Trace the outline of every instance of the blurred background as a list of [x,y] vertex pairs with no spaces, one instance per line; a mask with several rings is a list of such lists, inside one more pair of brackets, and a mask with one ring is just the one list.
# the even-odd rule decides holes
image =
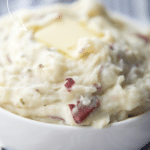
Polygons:
[[[144,22],[145,23],[150,23],[150,0],[98,0],[96,1],[101,1],[107,8],[120,13],[126,15]],[[11,13],[12,12],[20,8],[25,8],[32,7],[44,4],[50,4],[56,2],[63,2],[68,3],[76,1],[74,0],[0,0],[0,15],[9,13],[8,12],[7,7],[7,1],[8,1],[10,9]]]

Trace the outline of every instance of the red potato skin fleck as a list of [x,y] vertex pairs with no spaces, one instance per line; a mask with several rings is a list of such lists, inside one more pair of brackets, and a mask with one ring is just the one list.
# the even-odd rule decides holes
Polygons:
[[117,57],[120,58],[120,57],[117,53]]
[[139,38],[143,39],[145,42],[146,43],[150,43],[150,38],[148,36],[137,33],[136,36]]
[[73,108],[77,105],[73,104],[70,104],[68,105],[71,111],[73,110]]
[[[78,110],[77,113],[73,114],[73,112],[72,114],[74,121],[78,124],[82,123],[88,116],[93,110],[99,106],[99,99],[94,107],[94,105],[86,106],[81,104],[81,107],[79,107],[79,104],[82,102],[78,101],[77,100],[77,105]],[[76,107],[76,105],[74,104],[69,104],[69,107],[71,111],[71,113],[74,107]]]
[[75,81],[71,78],[66,78],[65,81],[67,81],[65,85],[64,85],[66,88],[68,92],[70,92],[72,87],[75,83]]
[[63,15],[60,11],[58,14],[58,18],[59,20],[62,19]]
[[39,89],[34,89],[38,92],[40,92]]
[[109,44],[109,46],[110,50],[114,50],[114,44],[112,43],[113,44]]
[[10,64],[12,63],[12,60],[11,60],[9,55],[7,55],[7,59]]
[[96,88],[98,93],[101,92],[102,88],[103,87],[96,85],[98,84],[94,84],[94,85]]
[[39,68],[44,68],[43,64],[39,64]]
[[81,101],[77,101],[77,108],[79,106],[80,102]]
[[55,119],[65,121],[63,118],[55,116],[47,116],[53,119]]
[[99,72],[101,73],[104,67],[103,64],[100,68]]

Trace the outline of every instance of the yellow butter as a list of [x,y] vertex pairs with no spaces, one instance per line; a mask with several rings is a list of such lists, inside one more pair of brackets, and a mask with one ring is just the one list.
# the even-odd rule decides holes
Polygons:
[[33,25],[35,26],[31,26],[27,28],[28,30],[32,29],[34,33],[43,28],[41,27],[43,26],[35,25],[37,26]]
[[[75,21],[68,19],[63,19],[56,21],[51,24],[48,26],[36,32],[34,36],[37,41],[41,42],[50,47],[55,47],[59,50],[58,51],[67,56],[71,58],[80,58],[81,53],[77,53],[75,52],[78,41],[81,38],[86,37],[90,38],[96,36],[94,33],[89,31],[85,28]],[[77,54],[75,55],[74,55],[75,53]]]

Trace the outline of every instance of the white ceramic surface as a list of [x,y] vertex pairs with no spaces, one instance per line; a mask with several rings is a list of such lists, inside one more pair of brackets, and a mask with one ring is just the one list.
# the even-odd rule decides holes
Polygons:
[[150,111],[147,112],[140,116],[113,124],[106,128],[102,129],[97,129],[89,127],[75,127],[59,125],[48,124],[35,121],[21,117],[17,115],[11,113],[1,108],[0,109],[0,141],[2,146],[8,150],[138,150],[147,143],[150,139]]

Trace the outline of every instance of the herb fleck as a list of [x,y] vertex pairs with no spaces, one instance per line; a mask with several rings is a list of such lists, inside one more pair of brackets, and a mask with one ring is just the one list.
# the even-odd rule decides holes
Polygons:
[[22,53],[21,58],[24,58],[26,56],[23,54]]
[[129,62],[128,61],[123,61],[128,65],[129,67]]
[[31,69],[27,69],[28,73],[29,72],[33,71]]
[[39,64],[40,69],[41,68],[44,68],[44,65],[43,64]]
[[20,101],[23,106],[25,103],[21,97]]

